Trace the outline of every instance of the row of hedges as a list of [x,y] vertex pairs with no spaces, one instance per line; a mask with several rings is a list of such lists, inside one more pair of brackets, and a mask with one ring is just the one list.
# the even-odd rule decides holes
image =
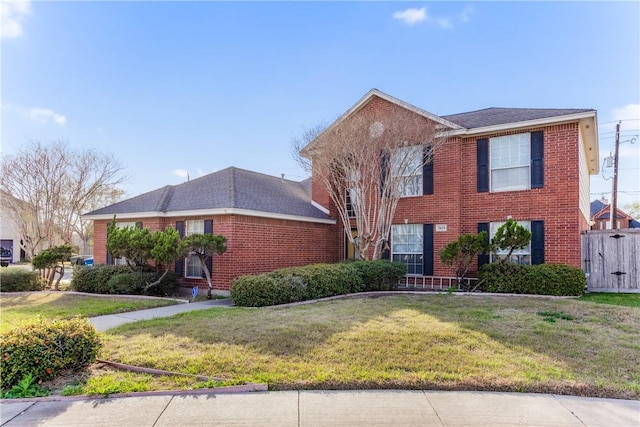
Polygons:
[[67,370],[77,371],[85,368],[94,362],[96,358],[101,345],[99,335],[94,326],[86,319],[76,318],[63,320],[47,320],[41,319],[24,327],[12,329],[0,336],[0,373],[2,389],[8,389],[15,385],[27,375],[31,374],[36,382],[52,379]]
[[493,264],[486,264],[480,269],[479,280],[484,281],[478,290],[486,292],[564,296],[578,296],[583,294],[587,284],[584,272],[579,268],[566,265],[543,264],[537,265]]
[[360,261],[332,264],[317,264],[301,267],[294,267],[281,269],[268,273],[240,277],[233,282],[230,292],[235,304],[239,306],[256,307],[282,304],[364,291],[383,290],[395,289],[399,278],[406,274],[406,268],[403,264],[390,262],[382,260],[375,261]]
[[158,285],[154,285],[145,292],[144,288],[147,283],[151,283],[157,280],[161,274],[160,272],[131,272],[127,266],[121,265],[96,265],[91,267],[83,266],[78,266],[74,267],[73,276],[71,283],[71,289],[75,291],[82,292],[102,294],[119,294],[140,295],[144,294],[148,295],[165,296],[174,294],[179,285],[178,280],[174,273],[169,272]]
[[29,271],[21,269],[13,268],[11,269],[6,269],[0,270],[0,292],[7,292],[38,291],[45,289],[46,285],[46,281],[42,279],[37,271]]

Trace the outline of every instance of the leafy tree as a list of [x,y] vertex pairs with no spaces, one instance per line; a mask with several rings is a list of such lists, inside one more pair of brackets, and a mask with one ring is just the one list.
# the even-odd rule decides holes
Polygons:
[[636,201],[636,202],[629,203],[624,206],[624,210],[628,215],[637,220],[640,220],[640,201]]
[[[492,251],[498,260],[499,264],[503,264],[508,263],[514,251],[516,250],[525,248],[529,244],[532,235],[531,232],[511,218],[507,220],[507,222],[500,226],[491,241],[491,245]],[[498,250],[508,251],[505,256],[498,253]]]
[[472,263],[477,255],[486,253],[490,250],[486,230],[476,234],[463,234],[455,241],[450,243],[442,249],[439,254],[441,260],[444,264],[454,268],[458,284],[463,288],[471,291],[476,290],[467,287],[464,279]]
[[73,252],[70,245],[60,245],[42,251],[32,259],[32,265],[37,269],[42,271],[46,275],[48,286],[51,287],[55,278],[56,273],[58,274],[58,278],[55,283],[55,291],[59,290],[59,284],[64,274],[64,262],[69,260]]
[[198,256],[202,268],[205,274],[208,285],[208,290],[207,297],[209,300],[212,296],[212,290],[211,273],[207,266],[207,259],[226,252],[226,238],[220,235],[206,234],[191,234],[183,238],[180,246],[182,251],[183,256],[189,256],[194,255]]

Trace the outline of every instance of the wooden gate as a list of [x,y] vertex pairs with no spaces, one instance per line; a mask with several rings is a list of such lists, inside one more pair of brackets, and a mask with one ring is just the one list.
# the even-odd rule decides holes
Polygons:
[[623,229],[621,230],[595,230],[585,232],[582,236],[582,267],[587,277],[588,291],[593,292],[613,292],[640,293],[640,229]]

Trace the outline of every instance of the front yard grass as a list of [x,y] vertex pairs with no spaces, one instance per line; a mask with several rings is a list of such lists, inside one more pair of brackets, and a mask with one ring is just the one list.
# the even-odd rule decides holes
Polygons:
[[63,292],[35,292],[18,294],[10,293],[0,293],[0,333],[31,321],[38,316],[49,319],[54,318],[70,318],[76,316],[90,317],[171,305],[176,304],[174,300],[130,298],[122,297],[110,297],[70,294]]
[[630,307],[640,307],[640,294],[611,293],[590,293],[582,296],[579,300],[605,304],[616,305]]
[[[287,308],[231,309],[219,308],[185,313],[177,316],[125,325],[106,332],[100,358],[132,365],[228,379],[227,385],[249,382],[267,383],[271,390],[298,389],[346,389],[385,388],[540,392],[640,399],[640,309],[589,303],[573,299],[442,295],[408,295],[345,299]],[[74,391],[83,394],[206,387],[212,385],[187,378],[162,377],[98,369]]]

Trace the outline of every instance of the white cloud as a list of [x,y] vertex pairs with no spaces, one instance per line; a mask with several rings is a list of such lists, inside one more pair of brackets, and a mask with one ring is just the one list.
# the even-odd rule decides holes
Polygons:
[[22,21],[29,12],[30,8],[30,0],[3,0],[0,3],[0,38],[16,38],[23,35]]
[[64,126],[66,123],[66,117],[53,111],[49,109],[39,108],[32,108],[27,111],[26,115],[33,120],[44,123],[51,121],[55,123],[60,126]]
[[[415,8],[411,8],[393,13],[392,17],[403,22],[407,25],[414,25],[421,22],[425,22],[439,27],[444,29],[453,28],[455,18],[447,17],[436,17],[429,14],[426,6],[419,9]],[[464,23],[468,22],[474,11],[473,6],[466,6],[457,16],[457,21]]]
[[411,8],[405,10],[393,13],[393,18],[403,21],[406,25],[413,25],[419,22],[423,21],[427,19],[427,14],[426,7],[419,8],[421,9]]
[[622,121],[621,125],[621,129],[627,128],[636,130],[640,129],[640,104],[628,104],[624,106],[612,110],[612,116],[613,120],[618,121]]
[[180,178],[187,179],[189,178],[189,172],[185,170],[181,169],[175,169],[173,172],[173,174]]
[[471,16],[474,12],[475,11],[473,6],[469,5],[468,4],[458,16],[459,20],[464,23],[469,21]]

